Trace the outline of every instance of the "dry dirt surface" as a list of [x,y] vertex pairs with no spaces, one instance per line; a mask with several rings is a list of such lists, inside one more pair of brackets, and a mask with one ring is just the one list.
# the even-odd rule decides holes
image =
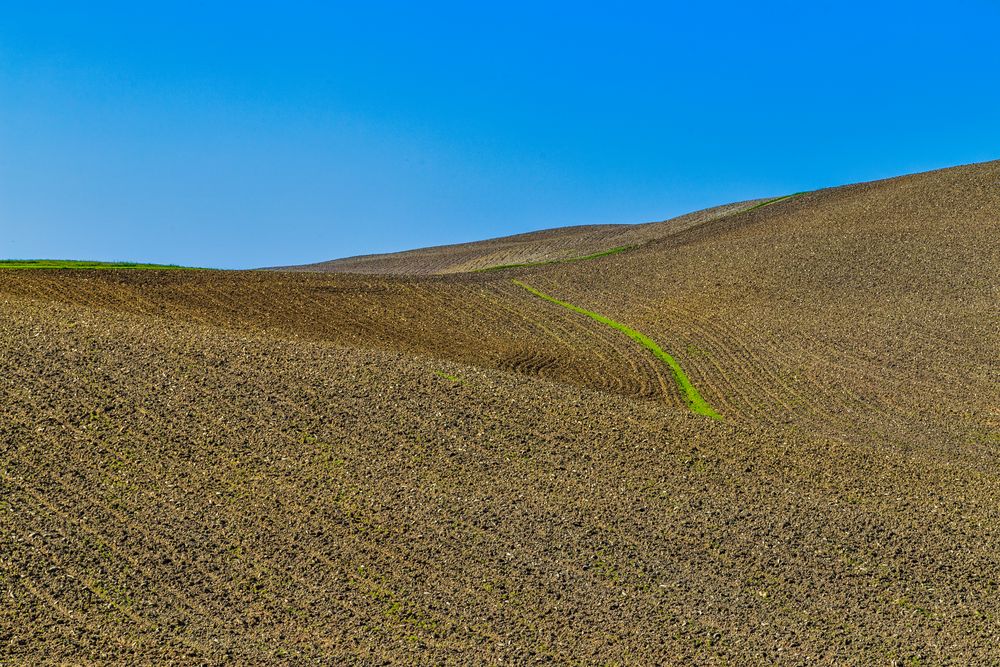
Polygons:
[[[558,230],[527,239],[534,249],[512,249],[510,239],[358,265],[356,270],[409,276],[308,272],[4,271],[0,280],[0,664],[840,664],[1000,664],[1000,279],[1000,163],[993,162],[735,206],[651,226]],[[536,262],[552,239],[569,257],[625,244],[639,247],[593,259],[483,272],[485,265]],[[648,351],[645,338],[671,358],[721,420],[693,413],[672,367]]]

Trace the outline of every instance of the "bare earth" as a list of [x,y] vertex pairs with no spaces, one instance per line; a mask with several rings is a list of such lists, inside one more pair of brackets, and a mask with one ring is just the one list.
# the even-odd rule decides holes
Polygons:
[[[0,281],[0,664],[82,663],[149,664],[995,664],[1000,662],[1000,279],[1000,161],[805,194],[776,202],[746,202],[651,225],[579,228],[316,265],[333,272],[3,271]],[[642,333],[674,358],[721,421],[691,412],[669,366],[617,329],[531,294],[513,280]],[[475,269],[583,256],[620,246],[631,249],[598,258],[484,272]]]

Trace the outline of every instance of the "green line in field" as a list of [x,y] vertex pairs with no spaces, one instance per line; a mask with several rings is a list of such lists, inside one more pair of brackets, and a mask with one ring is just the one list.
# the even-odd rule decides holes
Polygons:
[[799,192],[779,197],[755,204],[738,212],[746,212],[754,210],[797,197],[806,193],[804,192]]
[[485,272],[516,268],[539,266],[551,264],[572,262],[593,259],[619,253],[636,248],[639,245],[625,245],[593,253],[588,255],[532,262],[506,264],[498,265],[475,269],[474,272]]
[[514,283],[538,297],[588,317],[620,331],[645,347],[657,358],[664,362],[671,368],[676,382],[689,408],[694,412],[715,419],[723,419],[701,396],[679,364],[672,356],[664,351],[651,339],[640,332],[600,314],[557,299],[534,288],[518,280],[513,280]]

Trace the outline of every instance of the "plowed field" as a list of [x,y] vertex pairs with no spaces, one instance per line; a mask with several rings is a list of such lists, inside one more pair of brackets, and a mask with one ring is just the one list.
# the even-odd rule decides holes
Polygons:
[[[1000,367],[999,369],[1000,163],[994,162],[711,210],[662,224],[568,230],[330,264],[335,272],[0,271],[0,664],[79,663],[566,664],[991,664],[1000,661]],[[684,380],[717,419],[700,414]],[[628,251],[556,263],[622,246]],[[545,263],[479,272],[496,265]]]

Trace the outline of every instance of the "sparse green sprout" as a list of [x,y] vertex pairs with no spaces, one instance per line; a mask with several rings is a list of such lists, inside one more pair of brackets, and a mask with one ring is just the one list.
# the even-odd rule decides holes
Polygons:
[[438,376],[442,378],[450,381],[454,383],[461,383],[464,381],[459,377],[439,370],[435,370],[434,373]]

